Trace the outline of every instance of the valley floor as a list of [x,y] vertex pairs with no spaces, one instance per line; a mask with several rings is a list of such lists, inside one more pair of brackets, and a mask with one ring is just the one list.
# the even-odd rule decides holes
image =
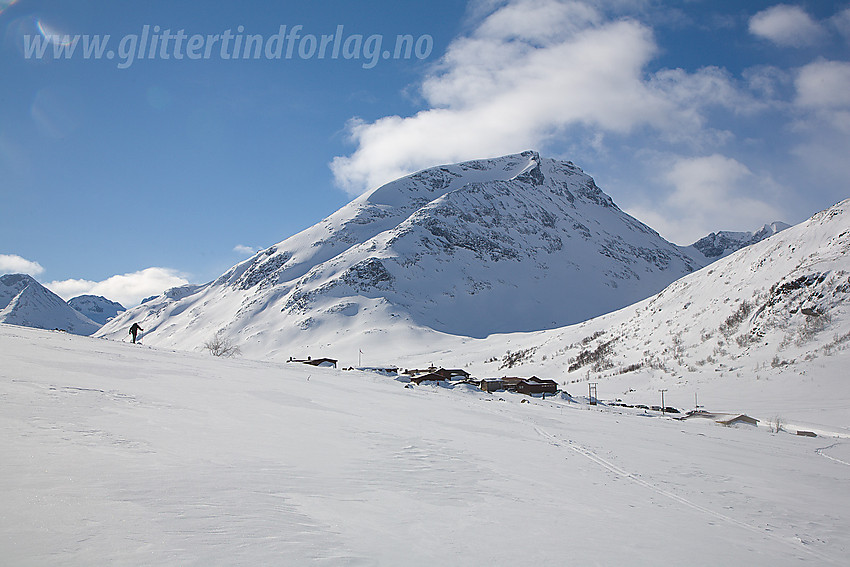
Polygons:
[[748,563],[754,565],[844,565],[850,553],[850,438],[806,438],[755,427],[722,427],[707,421],[680,421],[553,399],[543,400],[462,388],[414,387],[378,375],[304,366],[225,359],[0,324],[0,558],[8,565],[305,565],[653,565],[681,560],[693,565]]

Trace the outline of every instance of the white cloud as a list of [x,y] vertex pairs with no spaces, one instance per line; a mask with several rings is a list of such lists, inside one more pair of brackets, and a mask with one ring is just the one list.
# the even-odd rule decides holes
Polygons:
[[831,18],[832,25],[848,40],[850,40],[850,6],[841,11]]
[[37,262],[31,261],[17,255],[11,254],[0,254],[0,274],[11,273],[23,273],[36,276],[44,272],[44,268]]
[[557,2],[541,2],[537,0],[517,0],[490,14],[478,29],[478,35],[506,40],[514,39],[533,40],[543,44],[559,41],[567,33],[576,33],[591,25],[600,23],[600,15],[594,8],[584,3],[575,1]]
[[104,280],[97,282],[89,280],[73,279],[52,282],[43,284],[65,300],[83,294],[101,295],[113,301],[117,301],[126,307],[130,307],[140,303],[142,299],[153,295],[157,295],[172,287],[188,284],[190,282],[181,274],[173,269],[157,267],[152,267],[140,271],[119,275],[112,276]]
[[824,206],[847,197],[848,180],[850,180],[850,163],[847,159],[847,149],[850,145],[850,63],[837,61],[816,61],[801,68],[795,78],[796,95],[795,100],[797,115],[793,124],[794,145],[791,151],[800,161],[807,173],[806,184],[808,189],[815,188],[827,197],[820,204]]
[[237,244],[233,249],[234,252],[245,255],[252,255],[258,252],[254,248],[240,244]]
[[774,66],[766,65],[758,65],[758,66],[747,68],[742,73],[742,77],[746,81],[749,92],[760,99],[764,104],[771,103],[775,104],[788,85],[793,84],[793,78],[792,73]]
[[749,30],[752,34],[766,39],[780,46],[793,47],[801,47],[815,44],[824,34],[824,29],[801,8],[797,6],[780,4],[757,13],[750,19]]
[[541,148],[550,140],[577,126],[622,136],[649,125],[666,139],[696,145],[706,135],[701,107],[718,104],[744,110],[754,105],[739,93],[727,74],[713,67],[693,73],[671,71],[647,78],[645,68],[658,51],[651,29],[632,19],[604,21],[601,15],[584,3],[549,0],[516,0],[503,5],[482,20],[473,32],[452,42],[437,67],[424,80],[420,88],[427,108],[410,117],[388,116],[369,123],[356,118],[348,123],[348,133],[357,147],[351,155],[335,157],[331,165],[337,184],[355,194],[419,169],[437,164]]
[[[99,283],[94,281],[79,279],[66,279],[68,280],[55,281],[44,284],[49,289],[67,301],[68,300],[79,295],[88,294],[93,294],[92,290]],[[108,299],[114,299],[109,296]]]
[[769,182],[757,177],[743,164],[734,159],[717,154],[708,156],[689,158],[676,158],[664,175],[664,180],[674,190],[651,207],[641,206],[630,207],[628,212],[654,228],[667,239],[682,245],[690,244],[711,232],[722,230],[744,231],[757,229],[765,223],[783,219],[783,213],[770,202],[770,192],[775,189]]
[[692,121],[697,122],[703,121],[698,113],[700,109],[710,106],[724,107],[737,114],[749,114],[763,110],[768,106],[765,101],[756,99],[747,91],[740,89],[728,71],[715,66],[708,66],[691,73],[678,69],[663,69],[654,74],[650,80],[651,87],[678,109],[692,109]]
[[[850,113],[845,113],[843,123],[834,127],[831,131],[823,131],[816,135],[803,136],[798,144],[792,149],[792,153],[805,167],[808,175],[802,188],[809,192],[814,193],[820,206],[824,207],[847,198],[850,194],[848,180],[850,180],[850,162],[847,158],[847,149],[850,145]],[[810,195],[804,195],[807,200]]]
[[797,104],[805,107],[821,109],[831,109],[850,108],[850,63],[837,61],[818,61],[802,67],[794,83],[797,89]]

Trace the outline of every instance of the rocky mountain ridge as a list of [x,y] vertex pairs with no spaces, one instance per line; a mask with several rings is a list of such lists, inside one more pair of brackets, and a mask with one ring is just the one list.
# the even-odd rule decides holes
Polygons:
[[98,324],[102,325],[126,310],[120,303],[112,301],[102,296],[92,295],[81,295],[68,300],[67,304]]
[[175,297],[162,295],[114,319],[99,335],[122,337],[132,320],[148,329],[147,342],[197,350],[212,334],[224,333],[248,353],[265,357],[285,356],[293,349],[347,341],[368,342],[378,337],[434,332],[470,337],[553,328],[585,320],[643,299],[678,278],[703,266],[706,261],[691,249],[670,244],[649,227],[626,214],[575,164],[541,157],[533,151],[503,157],[435,167],[405,177],[368,192],[319,223],[231,268],[215,281]]
[[761,241],[792,226],[780,221],[775,221],[751,232],[720,231],[711,233],[690,245],[695,248],[710,261],[717,260],[745,247]]
[[[809,371],[832,366],[830,357],[850,347],[850,198],[772,237],[742,249],[674,282],[658,294],[619,311],[575,325],[551,331],[495,337],[463,348],[464,356],[448,361],[484,376],[509,370],[523,375],[556,376],[579,391],[590,381],[629,400],[633,391],[645,395],[661,387],[674,391],[697,390],[709,381],[716,392],[718,380],[728,385],[730,401],[737,390],[752,392],[750,399],[758,398],[756,392],[805,379]],[[847,398],[846,382],[834,380],[829,383],[834,390],[823,392],[818,403],[827,404]],[[812,384],[813,393],[821,386]]]

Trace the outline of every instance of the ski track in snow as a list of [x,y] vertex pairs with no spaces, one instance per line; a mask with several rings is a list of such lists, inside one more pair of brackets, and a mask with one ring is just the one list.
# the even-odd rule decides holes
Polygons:
[[[701,505],[643,479],[638,474],[630,472],[602,457],[592,450],[569,438],[565,444],[569,449],[613,473],[670,500],[734,526],[738,527],[789,547],[795,550],[804,552],[821,560],[822,564],[842,565],[829,556],[807,547],[808,542],[799,536],[792,540],[779,536],[767,530],[739,520]],[[551,445],[560,448],[565,446],[564,442],[556,435],[549,432],[531,421],[509,415],[501,414],[513,421],[524,426],[531,428]],[[850,466],[849,463],[822,453],[840,443],[836,443],[829,446],[814,450],[817,454],[840,463]]]
[[[633,443],[654,432],[668,453],[693,445],[679,439],[674,420],[639,418],[639,429],[611,423],[628,412],[578,412],[587,405],[506,395],[504,405],[472,388],[418,388],[410,391],[377,376],[222,360],[1,326],[2,350],[0,401],[11,404],[2,416],[0,474],[6,474],[3,520],[10,564],[35,564],[39,557],[55,564],[93,564],[88,548],[124,564],[145,562],[145,550],[171,564],[195,552],[214,564],[227,555],[234,563],[282,563],[387,564],[559,565],[564,564],[641,565],[659,561],[656,552],[676,534],[676,554],[699,566],[745,560],[755,565],[845,565],[847,470],[822,461],[815,453],[847,466],[847,442],[811,441],[789,436],[794,461],[762,461],[781,441],[755,430],[735,436],[711,435],[712,442],[660,463]],[[540,522],[549,525],[538,532],[585,542],[584,555],[562,556],[563,547],[532,543],[522,552],[538,555],[499,555],[487,538],[469,538],[471,527],[482,533],[503,533]],[[720,490],[716,483],[730,481],[736,473],[730,469],[749,448],[754,457],[743,469],[744,477]],[[810,488],[815,500],[783,496]],[[547,479],[526,484],[527,475],[542,472]],[[271,432],[272,438],[254,440],[254,431]],[[71,460],[52,466],[55,453]],[[591,549],[602,542],[612,556]],[[339,454],[325,455],[324,446],[338,448]],[[366,404],[387,408],[387,413],[371,411]],[[117,519],[134,525],[123,533]],[[762,480],[779,492],[760,490]],[[541,460],[514,467],[531,456]],[[504,536],[502,554],[512,550]],[[769,467],[768,477],[753,473]],[[719,451],[725,460],[712,464]]]
[[[567,440],[566,447],[619,476],[627,479],[664,497],[728,523],[789,546],[796,550],[801,550],[827,563],[839,565],[832,558],[815,550],[805,547],[806,542],[798,537],[799,545],[760,528],[705,507],[674,493],[659,487],[641,478],[637,475],[621,468],[610,461],[605,459],[586,447],[572,440]],[[558,447],[565,446],[557,436],[552,434],[535,424],[521,420],[515,418],[515,421],[531,426],[539,435],[548,440],[551,445]],[[820,452],[826,448],[817,450],[818,454],[850,466],[850,464],[828,456]]]
[[847,466],[850,466],[850,463],[838,458],[828,455],[823,452],[834,447],[841,443],[834,443],[834,444],[824,447],[816,449],[815,452],[819,455],[828,459]]

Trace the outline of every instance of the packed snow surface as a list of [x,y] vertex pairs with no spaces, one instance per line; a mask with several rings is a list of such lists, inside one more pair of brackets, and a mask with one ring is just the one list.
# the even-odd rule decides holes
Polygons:
[[[207,285],[175,288],[114,319],[94,338],[0,325],[0,499],[0,555],[11,564],[106,564],[579,565],[654,565],[663,560],[693,564],[846,565],[850,550],[850,313],[850,201],[844,201],[789,229],[775,223],[756,233],[717,233],[705,248],[720,259],[701,269],[696,249],[677,248],[622,212],[575,166],[526,153],[426,170],[367,193],[321,223],[256,255]],[[484,393],[470,384],[442,382],[415,386],[376,372],[348,371],[282,362],[290,357],[337,358],[341,367],[463,368],[477,378],[532,375],[556,381],[563,392],[541,399],[506,392]],[[223,360],[203,351],[212,336],[241,349],[244,358]],[[652,410],[654,405],[707,410],[697,418]],[[128,344],[127,329],[135,321],[145,328],[141,345]],[[588,404],[593,387],[601,405]]]
[[[812,439],[752,426],[721,427],[708,420],[679,421],[631,409],[595,406],[560,395],[543,400],[501,392],[492,395],[464,386],[411,386],[373,373],[229,359],[0,324],[0,557],[8,565],[305,565],[647,565],[684,561],[692,565],[845,565],[850,552],[850,439],[839,429]],[[847,368],[847,351],[839,351],[833,359]],[[793,418],[794,404],[779,408]],[[812,365],[809,379],[823,379]],[[800,405],[820,402],[800,397]]]

